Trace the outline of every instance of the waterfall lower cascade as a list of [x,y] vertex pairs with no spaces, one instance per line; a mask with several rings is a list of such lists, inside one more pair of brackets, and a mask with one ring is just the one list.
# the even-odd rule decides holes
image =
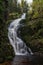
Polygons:
[[24,14],[20,17],[22,18],[17,19],[10,23],[9,27],[8,28],[8,36],[10,43],[13,47],[14,49],[15,55],[24,55],[33,54],[30,48],[28,48],[29,52],[27,51],[27,47],[25,43],[17,36],[17,30],[20,24],[20,22],[23,18],[24,20],[26,16],[26,13],[22,13]]

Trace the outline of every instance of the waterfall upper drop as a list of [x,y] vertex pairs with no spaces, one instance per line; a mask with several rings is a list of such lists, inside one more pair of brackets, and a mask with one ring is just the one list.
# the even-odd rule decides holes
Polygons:
[[33,54],[30,48],[28,48],[29,52],[27,51],[27,47],[25,43],[18,37],[17,36],[17,30],[20,24],[20,22],[23,18],[24,20],[26,16],[26,13],[22,13],[24,14],[20,17],[22,18],[17,19],[10,23],[8,30],[8,37],[10,42],[14,49],[15,55],[25,55],[29,54],[30,51],[30,54]]

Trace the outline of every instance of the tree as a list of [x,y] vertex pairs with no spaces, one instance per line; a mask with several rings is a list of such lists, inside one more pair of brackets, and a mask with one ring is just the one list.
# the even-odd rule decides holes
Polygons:
[[27,20],[22,22],[27,26],[22,27],[21,30],[21,34],[22,38],[26,43],[29,48],[30,45],[30,47],[33,51],[34,52],[39,52],[39,50],[42,54],[43,52],[43,1],[41,0],[34,0],[31,6],[32,8],[33,9],[29,10],[28,15],[26,19]]
[[[43,14],[43,1],[41,0],[33,0],[32,7],[32,11],[31,9],[32,13],[31,12],[33,20],[35,18],[43,17],[41,16],[43,16],[42,12]],[[36,4],[37,4],[37,5],[36,6]]]
[[26,13],[28,12],[28,5],[26,1],[24,1],[23,11]]
[[[8,12],[7,8],[8,4],[7,0],[3,1],[4,0],[0,1],[1,4],[0,5],[1,8],[0,9],[1,13],[0,18],[0,22],[1,28],[0,26],[1,30],[0,28],[1,34],[0,32],[2,41],[0,41],[1,44],[3,40],[4,42],[5,36],[6,38],[6,34],[5,30],[7,29],[6,26],[6,22],[8,18]],[[6,40],[5,39],[5,41],[6,41]]]
[[21,0],[21,7],[23,13],[24,2],[24,0]]
[[22,12],[27,12],[28,10],[28,5],[26,1],[24,0],[21,1]]
[[[12,46],[9,44],[7,34],[7,27],[6,23],[8,18],[8,1],[6,0],[0,0],[0,59],[3,59],[1,60],[0,61],[1,63],[4,59],[5,61],[5,57],[7,59],[10,59],[12,55]],[[11,56],[10,57],[10,58],[7,57]]]
[[22,10],[21,12],[21,5],[22,4],[18,3],[17,8],[17,12],[21,14]]
[[8,0],[9,6],[9,11],[10,13],[18,11],[17,10],[17,0]]
[[8,18],[8,0],[5,0],[4,3],[4,5],[3,5],[5,9],[4,12],[4,18],[6,22]]

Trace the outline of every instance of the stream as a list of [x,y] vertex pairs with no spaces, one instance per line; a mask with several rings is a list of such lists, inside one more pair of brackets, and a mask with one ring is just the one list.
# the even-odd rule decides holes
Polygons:
[[[20,38],[18,37],[17,33],[18,29],[20,26],[20,21],[26,18],[26,13],[23,13],[21,17],[11,22],[8,28],[8,36],[10,43],[11,44],[13,48],[15,53],[15,58],[14,56],[13,60],[9,61],[5,61],[4,63],[0,64],[1,65],[43,65],[43,60],[41,58],[43,57],[39,57],[41,56],[36,53],[36,55],[34,55],[29,46],[29,49],[26,45],[26,43],[24,43],[24,41]],[[27,49],[28,49],[28,50],[27,51]]]
[[[17,30],[20,26],[20,21],[26,18],[26,13],[23,13],[21,17],[22,18],[19,18],[11,22],[8,28],[8,36],[10,43],[13,47],[15,54],[16,55],[30,55],[31,54],[32,55],[33,54],[31,50],[31,49],[26,46],[26,42],[25,44],[22,39],[20,39],[17,35]],[[27,49],[28,49],[28,50],[27,51]],[[29,51],[29,52],[28,53],[28,51]]]

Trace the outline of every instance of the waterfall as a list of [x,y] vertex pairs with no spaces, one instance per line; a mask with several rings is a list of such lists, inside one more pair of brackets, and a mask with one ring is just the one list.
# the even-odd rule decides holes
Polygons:
[[[19,18],[10,23],[9,27],[8,28],[8,36],[10,43],[13,47],[14,49],[15,55],[24,55],[33,54],[30,48],[27,47],[25,43],[17,36],[17,30],[20,24],[20,22],[23,18],[24,20],[26,16],[26,13],[22,13],[24,14],[20,17],[22,18]],[[27,48],[29,51],[28,53]]]

